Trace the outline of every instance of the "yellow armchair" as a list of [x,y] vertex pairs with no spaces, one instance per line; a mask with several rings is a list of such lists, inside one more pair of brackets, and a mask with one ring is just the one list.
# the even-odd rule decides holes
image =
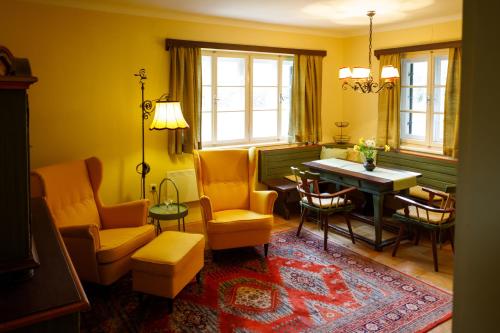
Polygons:
[[130,256],[138,249],[153,239],[155,235],[153,226],[146,224],[148,200],[141,200],[109,206],[104,206],[101,201],[98,192],[102,179],[102,163],[96,157],[36,169],[31,174],[31,193],[33,197],[43,197],[47,203],[51,216],[63,239],[79,277],[83,280],[105,285],[111,284],[129,271],[131,267],[131,261]]
[[273,206],[278,194],[274,191],[256,191],[257,177],[257,164],[256,151],[253,147],[249,149],[194,151],[195,166],[203,220],[206,230],[209,247],[214,250],[249,246],[264,245],[266,256],[273,223]]

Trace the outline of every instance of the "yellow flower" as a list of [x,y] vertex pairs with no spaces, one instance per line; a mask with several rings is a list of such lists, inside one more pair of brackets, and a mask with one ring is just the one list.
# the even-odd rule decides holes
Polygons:
[[390,151],[390,146],[389,145],[385,145],[384,147],[384,151],[386,152]]
[[357,152],[359,152],[360,148],[358,145],[354,145],[353,150]]
[[362,136],[359,140],[359,144],[362,144],[360,145],[364,144],[364,139]]

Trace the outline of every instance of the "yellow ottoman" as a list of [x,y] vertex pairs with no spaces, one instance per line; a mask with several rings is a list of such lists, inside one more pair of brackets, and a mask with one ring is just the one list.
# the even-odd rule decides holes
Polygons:
[[194,234],[172,231],[165,231],[152,241],[137,251],[132,256],[133,290],[159,296],[168,298],[168,311],[171,312],[173,307],[173,300],[178,293],[196,276],[199,283],[199,273],[204,264],[204,253],[205,243],[204,236],[200,234]]

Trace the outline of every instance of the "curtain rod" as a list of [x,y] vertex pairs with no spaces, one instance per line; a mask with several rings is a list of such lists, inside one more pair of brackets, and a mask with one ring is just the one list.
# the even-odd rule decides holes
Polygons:
[[408,46],[393,48],[374,50],[374,54],[378,60],[381,55],[395,54],[399,53],[412,52],[433,50],[438,49],[453,48],[462,47],[462,40],[456,40],[454,41],[450,41],[434,43],[417,45]]
[[184,40],[172,39],[166,39],[166,50],[168,51],[172,46],[191,47],[213,49],[236,50],[241,51],[260,52],[271,53],[288,54],[313,55],[325,57],[327,55],[327,51],[323,50],[315,50],[301,49],[289,48],[273,47],[253,45],[238,44],[222,43],[199,41]]

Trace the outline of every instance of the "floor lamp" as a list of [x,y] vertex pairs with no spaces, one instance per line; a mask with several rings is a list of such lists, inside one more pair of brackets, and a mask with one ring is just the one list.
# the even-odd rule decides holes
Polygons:
[[141,176],[141,199],[146,198],[146,183],[145,185],[146,176],[150,171],[150,165],[145,162],[145,143],[144,134],[145,122],[153,112],[155,112],[154,117],[149,129],[152,130],[162,130],[166,129],[171,130],[184,129],[189,127],[189,126],[183,116],[180,102],[176,101],[168,101],[168,95],[162,95],[159,99],[153,100],[145,100],[144,93],[145,81],[147,78],[145,69],[140,69],[139,72],[134,75],[140,78],[141,92],[141,104],[142,136],[142,162],[136,166],[136,170]]

